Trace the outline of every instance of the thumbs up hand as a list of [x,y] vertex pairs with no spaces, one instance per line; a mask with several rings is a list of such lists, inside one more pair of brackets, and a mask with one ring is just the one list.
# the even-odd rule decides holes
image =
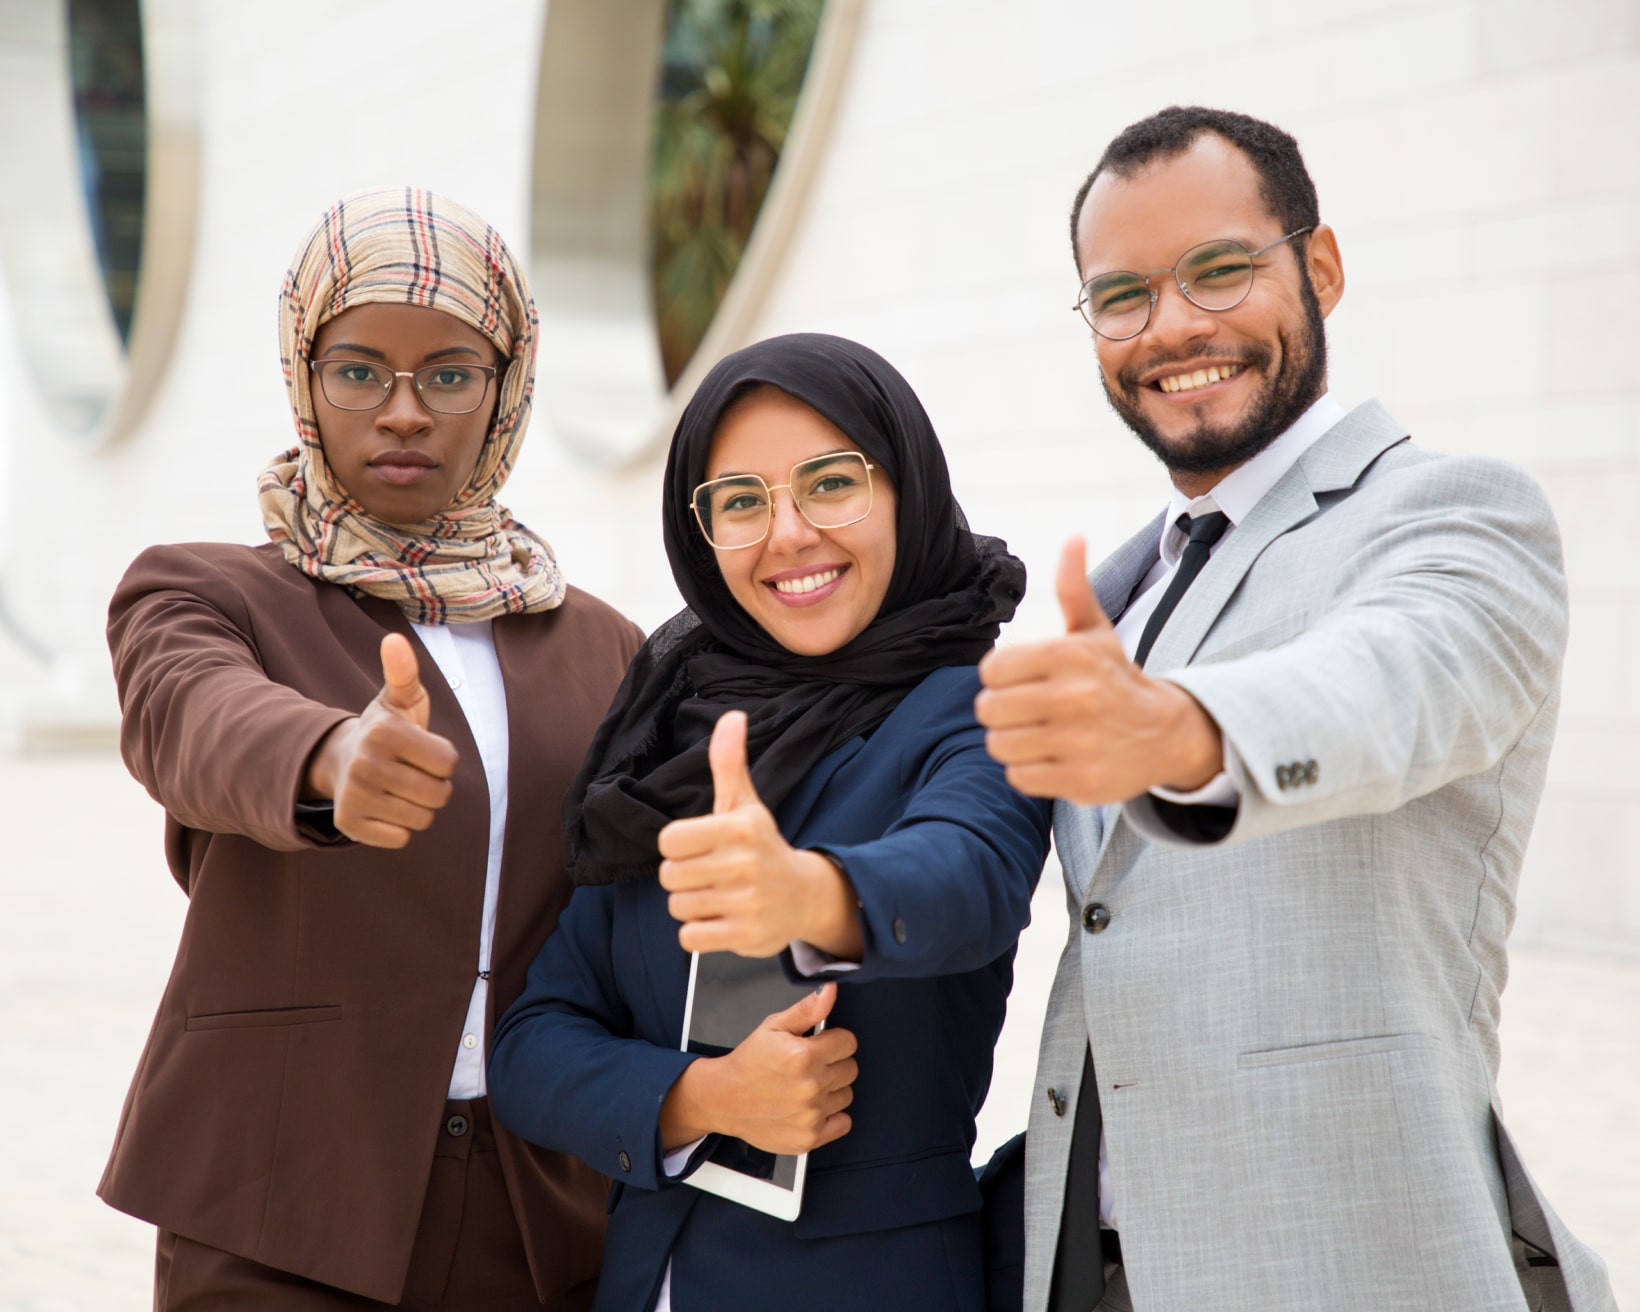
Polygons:
[[729,710],[716,723],[708,749],[714,797],[711,815],[675,820],[659,831],[660,883],[669,893],[669,911],[680,923],[679,942],[687,951],[732,951],[750,957],[771,957],[799,940],[839,958],[858,960],[863,947],[856,897],[842,870],[819,853],[792,849],[755,791],[746,756],[747,721],[743,712]]
[[430,701],[419,677],[419,665],[413,647],[401,634],[388,634],[382,641],[380,655],[383,674],[383,686],[375,701],[390,713],[407,720],[422,729],[426,729],[429,721]]
[[748,720],[744,712],[732,711],[721,716],[714,728],[709,744],[708,757],[713,783],[714,795],[713,814],[722,815],[744,808],[762,807],[751,779],[747,755]]
[[335,726],[314,751],[304,778],[303,797],[310,799],[333,799],[335,828],[364,845],[402,849],[414,832],[427,829],[450,797],[458,753],[447,739],[428,730],[430,701],[421,681],[415,650],[402,634],[388,634],[381,643],[382,688],[360,715]]
[[1088,804],[1121,803],[1159,786],[1188,792],[1209,782],[1223,766],[1223,743],[1219,728],[1196,701],[1177,684],[1147,677],[1130,659],[1086,579],[1084,540],[1072,537],[1063,549],[1054,584],[1066,628],[1065,637],[993,650],[978,666],[983,689],[974,702],[976,718],[987,729],[986,748],[1005,768],[1009,782],[1026,794]]

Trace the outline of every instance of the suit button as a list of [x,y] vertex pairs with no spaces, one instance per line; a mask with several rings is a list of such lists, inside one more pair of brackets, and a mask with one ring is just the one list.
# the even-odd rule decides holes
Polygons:
[[628,1154],[625,1150],[621,1150],[618,1154],[618,1161],[623,1171],[631,1172],[631,1160]]
[[1085,930],[1095,934],[1103,932],[1110,922],[1111,917],[1107,908],[1103,904],[1093,903],[1083,909],[1082,922]]
[[1291,782],[1289,767],[1285,765],[1278,765],[1275,770],[1275,781],[1279,790],[1286,791]]
[[896,944],[905,945],[907,938],[907,929],[903,918],[897,917],[892,921],[891,928],[892,934]]
[[463,1136],[468,1131],[468,1122],[466,1118],[460,1115],[453,1115],[447,1119],[445,1127],[448,1134],[453,1137]]
[[1319,767],[1317,760],[1312,759],[1305,761],[1304,772],[1304,780],[1306,784],[1313,785],[1318,781]]

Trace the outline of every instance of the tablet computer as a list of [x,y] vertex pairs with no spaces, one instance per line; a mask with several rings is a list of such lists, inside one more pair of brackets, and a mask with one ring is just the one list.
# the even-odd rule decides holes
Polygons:
[[[692,953],[681,1050],[707,1056],[722,1056],[735,1047],[770,1015],[783,1011],[814,990],[814,983],[793,984],[787,977],[777,959],[746,958],[729,952]],[[799,1215],[808,1156],[768,1153],[732,1136],[723,1135],[708,1157],[683,1182],[788,1221]]]

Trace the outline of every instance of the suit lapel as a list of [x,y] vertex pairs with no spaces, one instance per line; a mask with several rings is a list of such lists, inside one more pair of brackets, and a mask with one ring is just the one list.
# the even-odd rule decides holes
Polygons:
[[1255,561],[1272,541],[1315,514],[1316,503],[1310,487],[1296,464],[1260,501],[1214,553],[1161,629],[1146,663],[1147,672],[1155,674],[1187,664]]
[[1162,512],[1096,567],[1090,574],[1089,582],[1104,612],[1115,623],[1127,607],[1137,586],[1157,560],[1165,512]]
[[1158,637],[1147,661],[1147,670],[1156,674],[1188,664],[1256,561],[1273,541],[1307,521],[1317,512],[1316,495],[1352,488],[1365,470],[1384,450],[1405,438],[1407,433],[1375,402],[1369,401],[1350,412],[1305,452],[1224,541],[1181,600]]
[[[1317,495],[1348,489],[1385,450],[1406,438],[1407,432],[1376,401],[1368,401],[1355,408],[1303,454],[1214,554],[1164,626],[1147,660],[1147,670],[1156,673],[1188,664],[1258,558],[1271,543],[1317,513]],[[1054,828],[1064,870],[1076,896],[1082,899],[1123,824],[1122,807],[1080,807],[1061,801],[1055,805]],[[1163,515],[1159,515],[1092,571],[1089,581],[1107,614],[1115,621],[1125,609],[1135,587],[1157,558]]]

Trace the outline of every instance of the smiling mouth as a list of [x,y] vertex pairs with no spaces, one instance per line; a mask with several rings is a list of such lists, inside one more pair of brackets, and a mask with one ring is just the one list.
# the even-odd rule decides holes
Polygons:
[[1153,381],[1150,385],[1165,393],[1171,394],[1196,390],[1214,383],[1227,380],[1239,374],[1245,366],[1238,364],[1220,364],[1177,374],[1163,376]]
[[788,595],[799,595],[811,593],[839,578],[843,572],[842,567],[833,567],[818,572],[793,578],[774,580],[769,584],[775,591]]

